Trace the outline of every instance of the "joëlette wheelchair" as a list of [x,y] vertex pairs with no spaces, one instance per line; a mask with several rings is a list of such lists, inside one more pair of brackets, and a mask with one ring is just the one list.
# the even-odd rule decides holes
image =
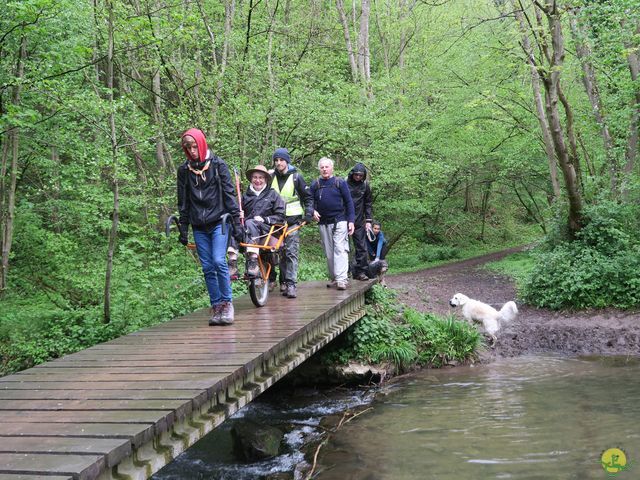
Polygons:
[[[284,240],[287,236],[301,228],[305,222],[299,224],[290,226],[286,224],[277,224],[271,225],[269,232],[258,238],[262,241],[255,243],[249,243],[241,242],[239,245],[244,248],[251,247],[258,249],[258,257],[259,275],[255,277],[250,277],[246,275],[237,279],[247,282],[251,300],[256,307],[261,307],[267,304],[269,293],[269,282],[273,269],[278,267],[280,256],[284,247]],[[169,236],[172,222],[178,225],[178,216],[172,215],[167,220],[165,226],[165,232],[167,237]],[[225,234],[230,226],[231,216],[227,213],[222,216],[222,233]],[[190,250],[195,252],[196,248],[195,243],[189,242],[186,247]]]

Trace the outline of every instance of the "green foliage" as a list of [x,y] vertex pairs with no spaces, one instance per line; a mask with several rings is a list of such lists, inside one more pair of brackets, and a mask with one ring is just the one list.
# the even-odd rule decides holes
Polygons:
[[517,289],[519,290],[524,282],[529,276],[535,265],[534,257],[528,249],[527,251],[519,252],[508,256],[499,261],[489,263],[484,266],[488,269],[510,277],[515,280]]
[[332,349],[325,357],[325,361],[345,363],[352,360],[374,363],[391,362],[401,371],[407,370],[415,365],[442,366],[452,361],[465,362],[473,360],[482,343],[482,337],[476,329],[466,322],[459,321],[452,317],[442,318],[428,314],[423,314],[398,304],[394,292],[376,285],[367,296],[367,314],[347,331],[342,344]]
[[640,207],[632,205],[623,205],[609,201],[602,201],[597,204],[585,208],[585,225],[573,242],[545,243],[534,256],[535,266],[522,287],[522,297],[526,302],[536,306],[556,309],[565,308],[600,308],[611,306],[622,308],[633,308],[640,305],[640,278],[638,274],[640,267]]
[[460,258],[460,251],[457,247],[448,245],[426,245],[420,255],[420,261],[428,263],[438,261],[446,260],[450,260]]
[[[469,17],[469,1],[372,3],[370,96],[352,77],[335,9],[312,2],[288,2],[284,9],[259,1],[249,9],[242,3],[234,10],[228,55],[223,51],[226,10],[221,2],[202,2],[201,8],[186,9],[179,1],[146,11],[138,2],[113,1],[116,78],[113,104],[106,101],[107,10],[99,4],[66,0],[11,0],[0,16],[0,141],[7,154],[0,200],[0,231],[7,225],[11,175],[16,173],[15,220],[8,275],[0,313],[1,349],[7,372],[90,344],[75,333],[78,327],[97,330],[86,338],[98,341],[159,322],[207,304],[202,274],[191,256],[174,243],[160,239],[161,219],[175,210],[175,167],[184,160],[178,141],[181,132],[194,125],[206,131],[211,149],[241,171],[258,162],[267,164],[274,146],[287,146],[308,183],[317,175],[316,161],[324,154],[336,159],[336,171],[344,173],[358,160],[367,165],[375,198],[375,215],[389,239],[402,235],[387,257],[392,271],[410,270],[529,242],[550,217],[548,164],[540,143],[538,119],[532,112],[530,72],[522,55],[518,27],[504,2],[478,3]],[[619,304],[634,305],[632,286],[637,280],[630,273],[637,257],[637,239],[616,208],[606,208],[587,223],[578,244],[560,247],[561,221],[551,226],[547,251],[556,251],[557,258],[541,258],[540,273],[534,274],[530,289],[544,304],[563,305],[574,290],[559,286],[562,274],[552,275],[544,262],[583,272],[571,281],[592,285],[577,304],[605,304],[612,295],[595,286],[599,278],[613,283]],[[609,2],[585,2],[577,17],[589,28],[593,62],[602,85],[603,111],[614,137],[616,161],[621,168],[638,86],[628,75],[627,57],[637,43],[638,2],[616,0]],[[581,89],[581,66],[569,55],[562,71],[564,90],[574,110],[576,132],[590,165],[581,165],[581,183],[590,202],[609,186],[609,165],[588,100]],[[120,217],[112,283],[112,323],[107,329],[100,321],[104,292],[107,237],[112,223],[114,178],[118,180]],[[388,332],[373,321],[366,333],[387,357],[399,364],[421,354],[401,329]],[[326,278],[326,267],[315,227],[303,228],[300,281]],[[640,197],[636,170],[624,179],[630,202]],[[10,129],[17,133],[17,168],[12,172]],[[106,118],[114,112],[115,139]],[[234,283],[234,296],[245,292],[244,284]],[[32,342],[22,329],[42,335]],[[118,158],[112,158],[112,141],[117,144]],[[568,49],[576,51],[567,34]],[[380,340],[384,332],[394,341]]]

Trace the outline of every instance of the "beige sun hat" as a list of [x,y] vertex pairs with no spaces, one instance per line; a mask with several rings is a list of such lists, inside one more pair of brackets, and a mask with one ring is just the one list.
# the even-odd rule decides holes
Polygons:
[[253,168],[248,170],[247,170],[245,174],[247,179],[251,182],[251,177],[255,172],[259,172],[265,175],[268,184],[271,180],[271,176],[268,171],[267,168],[262,165],[258,165]]

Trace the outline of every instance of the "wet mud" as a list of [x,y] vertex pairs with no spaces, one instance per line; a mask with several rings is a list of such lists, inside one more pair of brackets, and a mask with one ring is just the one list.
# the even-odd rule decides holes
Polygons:
[[522,304],[517,297],[514,282],[508,277],[492,272],[485,268],[486,263],[498,260],[519,249],[512,249],[455,263],[411,273],[387,276],[387,285],[398,292],[400,301],[420,311],[436,313],[442,315],[454,314],[462,318],[459,310],[449,306],[448,300],[458,292],[491,305],[499,309],[506,301],[515,300],[520,310],[517,318],[498,332],[496,344],[484,353],[482,357],[510,357],[539,352],[551,352],[572,355],[640,355],[640,311],[625,311],[613,309],[578,311],[555,311],[537,308]]

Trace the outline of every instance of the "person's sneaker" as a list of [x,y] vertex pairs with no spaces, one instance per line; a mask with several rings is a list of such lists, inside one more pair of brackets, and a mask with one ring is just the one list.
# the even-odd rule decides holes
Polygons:
[[257,259],[257,255],[253,255],[255,256],[251,256],[247,259],[246,268],[246,273],[248,277],[253,278],[258,277],[260,274],[259,267]]
[[269,291],[270,293],[274,291],[276,287],[277,283],[278,282],[273,281],[269,281]]
[[216,304],[218,305],[215,305],[210,308],[210,312],[211,316],[208,323],[210,327],[211,326],[219,325],[220,323],[221,308],[221,304]]
[[347,283],[342,281],[338,281],[337,280],[336,285],[337,290],[346,290],[347,288]]
[[326,285],[327,288],[335,288],[337,284],[337,282],[335,281],[330,281],[332,282],[328,282]]
[[355,279],[362,281],[367,281],[369,280],[368,276],[364,273],[361,272],[355,276]]
[[228,260],[228,264],[229,272],[231,280],[235,280],[238,279],[238,272],[237,259],[235,258],[231,258]]
[[287,294],[287,284],[285,283],[281,283],[279,287],[280,293],[284,296],[288,295]]
[[218,325],[231,325],[234,321],[234,307],[231,301],[226,302],[222,302],[220,305],[220,317]]
[[290,284],[287,286],[286,293],[286,297],[291,298],[296,298],[297,296],[297,290],[295,285],[294,284]]

